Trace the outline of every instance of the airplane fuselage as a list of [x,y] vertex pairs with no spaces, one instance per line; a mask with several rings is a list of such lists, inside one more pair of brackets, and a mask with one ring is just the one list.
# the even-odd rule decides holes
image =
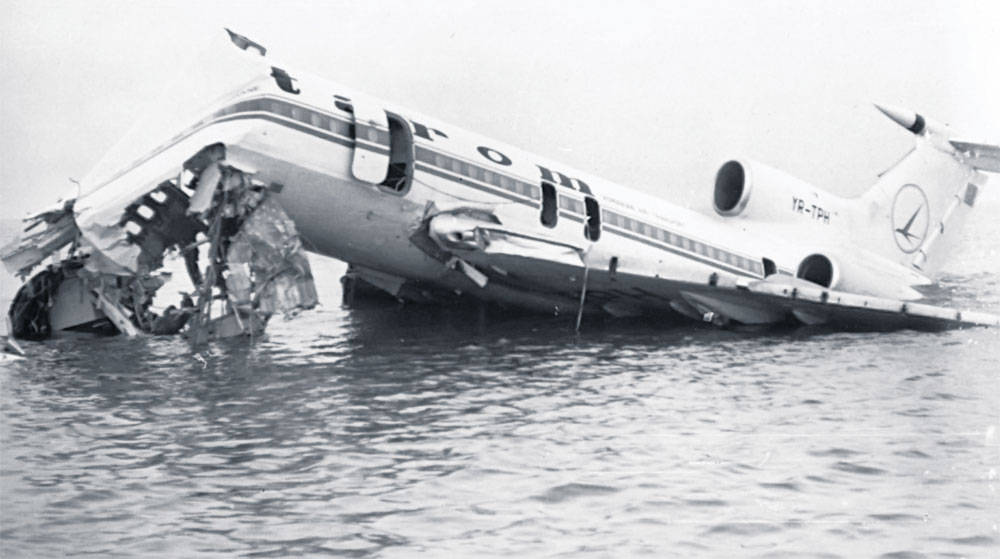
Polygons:
[[[618,314],[670,310],[698,318],[718,303],[703,304],[684,287],[757,281],[772,275],[791,277],[810,254],[846,241],[865,226],[854,202],[823,193],[813,186],[766,168],[733,167],[741,181],[735,194],[721,193],[738,211],[719,210],[719,185],[732,161],[722,168],[716,186],[716,216],[699,213],[366,95],[321,78],[284,70],[250,54],[250,69],[208,108],[195,112],[185,128],[154,149],[144,149],[128,164],[100,168],[84,180],[84,194],[75,205],[78,224],[116,222],[123,207],[153,186],[173,179],[189,158],[207,146],[225,145],[225,162],[269,186],[298,229],[307,250],[349,262],[367,280],[395,295],[406,285],[473,296],[545,311],[576,307],[581,290],[587,291],[586,307]],[[887,294],[913,298],[911,286],[926,282],[925,276],[873,254],[851,273],[862,290],[878,295],[883,284],[893,286]],[[755,193],[754,219],[739,214],[748,201],[751,171],[760,180],[775,180],[781,187]],[[771,322],[779,316],[766,308],[726,310],[743,322]],[[486,212],[488,220],[464,232],[459,226],[475,212]],[[910,236],[917,229],[914,223],[899,225]],[[502,238],[493,254],[482,249]],[[864,247],[853,247],[851,257],[864,252]]]
[[[254,86],[243,87],[146,159],[113,176],[118,182],[131,176],[150,185],[171,176],[186,158],[203,146],[219,142],[226,145],[228,163],[255,172],[257,179],[275,186],[281,204],[295,221],[308,249],[393,277],[430,284],[446,289],[474,292],[467,280],[414,246],[410,239],[429,205],[476,204],[489,205],[504,224],[579,249],[588,268],[614,274],[635,271],[680,281],[704,283],[713,275],[763,279],[765,255],[753,249],[761,239],[748,239],[725,223],[505,145],[361,95],[324,80],[296,79],[293,93],[280,89],[271,76],[262,76]],[[402,189],[359,181],[351,169],[360,149],[383,156],[390,151],[390,132],[355,121],[355,104],[368,103],[367,111],[386,111],[410,127],[413,163]],[[539,288],[534,296],[499,286],[483,288],[485,298],[550,309],[581,288],[579,271],[560,277],[533,276],[528,282]],[[784,262],[772,243],[772,258],[781,272],[791,274],[795,262]],[[91,190],[100,198],[102,183]],[[595,285],[596,301],[602,288]]]
[[[119,331],[159,331],[160,317],[148,317],[142,300],[168,248],[179,250],[198,293],[194,336],[252,332],[277,309],[307,309],[317,304],[310,271],[300,248],[348,262],[357,277],[403,300],[435,301],[458,294],[545,312],[575,312],[578,326],[586,310],[616,315],[675,314],[717,323],[767,324],[784,323],[933,327],[997,323],[996,317],[913,303],[942,258],[987,178],[981,171],[1000,172],[1000,146],[954,141],[946,127],[900,108],[878,109],[915,136],[915,147],[858,198],[842,198],[760,163],[733,159],[720,165],[711,192],[714,212],[699,213],[317,77],[274,63],[259,44],[227,30],[228,39],[195,61],[178,82],[82,180],[81,195],[37,216],[48,228],[3,250],[4,264],[25,274],[48,254],[72,245],[62,269],[76,268],[94,309],[56,313],[60,327],[108,315]],[[36,337],[28,311],[44,304],[26,291],[17,318]],[[209,245],[203,276],[198,245]],[[225,314],[211,320],[216,300]],[[669,185],[644,185],[664,191]]]

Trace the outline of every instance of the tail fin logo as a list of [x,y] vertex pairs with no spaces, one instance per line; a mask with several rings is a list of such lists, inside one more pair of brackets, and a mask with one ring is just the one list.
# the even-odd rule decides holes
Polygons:
[[896,192],[892,210],[892,225],[897,246],[905,253],[913,253],[919,249],[927,235],[929,223],[929,208],[926,196],[922,190],[916,184],[906,184]]

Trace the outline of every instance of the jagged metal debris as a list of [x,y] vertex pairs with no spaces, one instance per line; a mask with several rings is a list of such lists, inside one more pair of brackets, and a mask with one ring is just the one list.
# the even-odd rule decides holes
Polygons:
[[0,248],[0,256],[9,272],[23,279],[38,265],[42,263],[49,255],[60,250],[76,240],[80,234],[73,220],[73,205],[75,200],[68,200],[55,209],[41,212],[24,220],[26,224],[25,234],[44,223],[45,228],[17,239]]
[[318,303],[318,299],[310,268],[294,224],[276,201],[269,197],[261,203],[232,238],[227,253],[228,272],[226,282],[231,299],[238,308],[249,305],[262,314],[289,313],[314,307]]
[[[264,185],[253,182],[252,177],[224,162],[225,147],[213,144],[185,162],[185,171],[192,177],[186,185],[179,179],[165,181],[117,211],[105,207],[80,224],[72,202],[30,218],[28,231],[44,222],[46,228],[5,246],[0,255],[8,269],[24,277],[51,255],[54,262],[26,281],[16,295],[9,312],[12,338],[45,339],[57,330],[72,329],[137,336],[184,333],[197,343],[214,338],[262,334],[269,318],[276,313],[290,314],[314,307],[318,302],[310,268],[294,224]],[[198,300],[185,293],[179,306],[171,306],[158,315],[149,309],[156,292],[166,283],[168,274],[159,271],[168,252],[177,252],[183,257]],[[199,263],[200,249],[208,245],[207,263],[203,271]],[[68,254],[60,259],[59,252],[69,246]]]

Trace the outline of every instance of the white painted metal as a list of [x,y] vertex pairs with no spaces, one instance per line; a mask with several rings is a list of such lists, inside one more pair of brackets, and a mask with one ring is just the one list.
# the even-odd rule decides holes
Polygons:
[[389,127],[388,118],[384,110],[377,103],[363,100],[354,104],[355,142],[352,169],[353,176],[359,180],[373,184],[378,184],[384,181],[387,177],[390,160]]

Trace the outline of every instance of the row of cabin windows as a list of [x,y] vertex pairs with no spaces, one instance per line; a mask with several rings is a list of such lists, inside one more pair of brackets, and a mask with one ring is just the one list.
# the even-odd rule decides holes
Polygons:
[[[212,116],[215,118],[232,114],[250,112],[266,112],[286,117],[321,129],[328,130],[342,136],[354,138],[354,128],[353,124],[325,115],[319,112],[293,105],[282,101],[258,99],[251,99],[242,101],[219,110]],[[384,145],[389,143],[387,137],[381,137],[378,142]]]
[[[390,150],[387,177],[380,185],[396,193],[404,193],[408,186],[413,163],[410,149],[413,144],[412,135],[403,121],[397,115],[387,114],[390,131],[378,130],[367,126],[361,127],[365,132],[365,139],[374,143],[388,146]],[[216,117],[241,112],[263,111],[278,115],[344,136],[354,138],[358,127],[338,119],[330,117],[319,112],[276,100],[253,99],[240,102],[222,109],[216,113]]]
[[688,238],[613,212],[604,212],[606,222],[610,224],[646,237],[701,255],[715,261],[729,265],[760,275],[764,274],[762,263],[712,246],[696,240]]
[[564,196],[559,199],[559,207],[578,214],[583,214],[585,211],[585,204],[576,199]]
[[[540,197],[538,187],[491,170],[415,145],[414,158],[418,161],[536,200]],[[253,99],[242,101],[219,110],[214,116],[219,117],[236,113],[262,111],[286,117],[351,138],[355,137],[355,126],[339,119],[281,101]],[[402,124],[390,116],[390,133],[367,128],[367,132],[376,132],[376,137],[369,138],[372,142],[391,146],[389,177],[381,184],[401,193],[405,188],[405,161],[406,143],[413,143]],[[570,205],[565,208],[580,213],[584,213],[584,205],[574,199],[564,198]]]
[[481,182],[495,186],[516,194],[536,200],[540,197],[537,187],[528,183],[514,179],[508,176],[462,160],[429,150],[420,146],[416,146],[416,160],[451,172]]
[[[612,212],[604,212],[606,222],[641,235],[657,240],[760,275],[766,272],[760,263]],[[539,199],[539,191],[535,186],[473,164],[416,146],[415,159],[535,200]],[[222,109],[212,116],[218,117],[241,112],[264,111],[283,116],[348,137],[354,137],[354,126],[341,120],[329,117],[318,112],[274,100],[251,99],[240,102]],[[547,227],[556,227],[559,208],[586,215],[584,234],[590,241],[598,241],[601,230],[601,212],[598,201],[591,197],[585,197],[584,202],[565,196],[558,196],[555,186],[543,181],[541,189],[541,223]],[[390,133],[377,131],[378,136],[371,139],[377,143],[390,145],[390,167],[388,177],[381,185],[401,194],[408,184],[407,159],[405,155],[412,140],[401,122],[390,116]]]
[[[390,128],[388,132],[366,126],[361,128],[365,131],[365,140],[390,147],[390,160],[387,178],[379,184],[397,193],[404,192],[409,182],[412,163],[409,148],[412,144],[412,137],[407,127],[398,116],[389,114],[388,119]],[[214,114],[214,118],[245,112],[266,112],[278,115],[347,137],[354,138],[357,127],[342,120],[330,117],[319,112],[276,100],[252,99],[239,102],[221,109]]]

